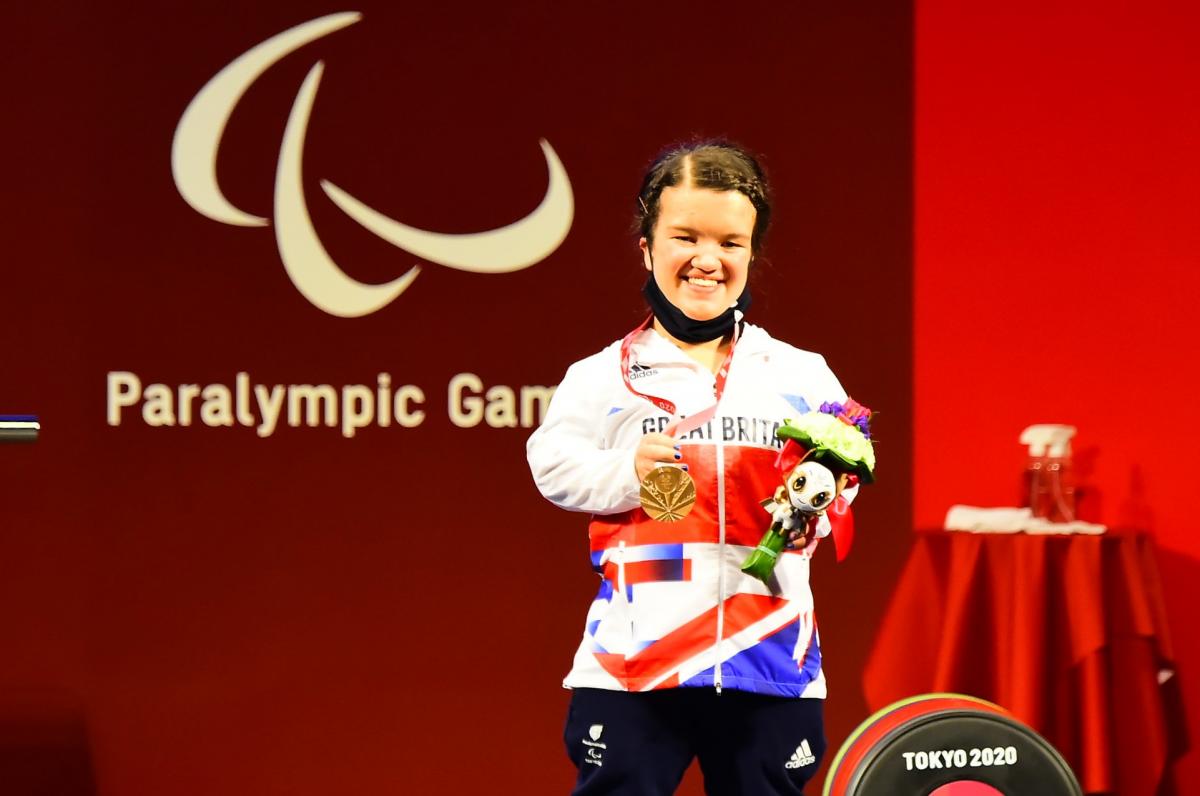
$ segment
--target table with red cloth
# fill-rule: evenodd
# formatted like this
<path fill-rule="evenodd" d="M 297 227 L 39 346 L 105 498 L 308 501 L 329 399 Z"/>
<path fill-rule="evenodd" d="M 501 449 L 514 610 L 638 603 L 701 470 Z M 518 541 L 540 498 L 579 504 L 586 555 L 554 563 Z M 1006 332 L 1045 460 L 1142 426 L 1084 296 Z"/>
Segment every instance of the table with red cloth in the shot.
<path fill-rule="evenodd" d="M 1143 532 L 1111 532 L 1101 535 L 1045 535 L 918 531 L 878 634 L 864 674 L 865 698 L 873 711 L 912 695 L 933 692 L 965 693 L 997 703 L 1042 734 L 1065 756 L 1087 793 L 1151 796 L 1157 792 L 1169 759 L 1179 754 L 1179 705 L 1163 601 L 1152 539 Z"/>

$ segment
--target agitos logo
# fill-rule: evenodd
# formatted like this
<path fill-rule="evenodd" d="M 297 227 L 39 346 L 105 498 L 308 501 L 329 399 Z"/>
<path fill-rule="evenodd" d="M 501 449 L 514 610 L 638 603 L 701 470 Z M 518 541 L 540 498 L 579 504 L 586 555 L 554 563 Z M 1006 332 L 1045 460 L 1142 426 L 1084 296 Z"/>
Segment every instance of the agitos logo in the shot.
<path fill-rule="evenodd" d="M 237 226 L 273 226 L 280 258 L 293 284 L 308 301 L 325 312 L 340 317 L 359 317 L 378 311 L 404 292 L 421 272 L 418 264 L 391 282 L 376 285 L 359 282 L 346 274 L 328 254 L 312 224 L 303 190 L 302 165 L 305 135 L 324 65 L 320 60 L 313 65 L 297 93 L 286 126 L 276 166 L 272 219 L 263 218 L 238 209 L 224 197 L 216 177 L 217 154 L 227 122 L 241 97 L 260 75 L 279 60 L 308 43 L 360 21 L 361 13 L 349 12 L 325 16 L 291 28 L 253 47 L 218 72 L 191 101 L 177 125 L 172 148 L 172 171 L 179 193 L 194 210 L 216 221 Z M 429 262 L 464 271 L 499 274 L 524 269 L 548 257 L 565 239 L 573 220 L 573 194 L 565 169 L 548 141 L 540 141 L 550 177 L 543 201 L 526 217 L 502 228 L 467 234 L 444 234 L 417 229 L 382 215 L 327 180 L 321 181 L 322 190 L 335 205 L 373 234 Z"/>

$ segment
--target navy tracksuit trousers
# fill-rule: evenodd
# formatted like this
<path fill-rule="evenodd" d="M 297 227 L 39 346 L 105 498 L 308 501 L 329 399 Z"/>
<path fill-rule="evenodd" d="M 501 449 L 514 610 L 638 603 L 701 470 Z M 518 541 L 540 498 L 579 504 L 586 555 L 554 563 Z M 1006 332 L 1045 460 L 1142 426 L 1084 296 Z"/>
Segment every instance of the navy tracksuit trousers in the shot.
<path fill-rule="evenodd" d="M 587 689 L 574 689 L 564 732 L 567 753 L 579 772 L 572 796 L 671 796 L 694 757 L 699 760 L 708 796 L 777 796 L 803 794 L 803 786 L 816 772 L 826 746 L 823 724 L 823 700 L 775 697 L 730 690 L 719 694 L 711 688 L 676 688 L 640 693 Z"/>

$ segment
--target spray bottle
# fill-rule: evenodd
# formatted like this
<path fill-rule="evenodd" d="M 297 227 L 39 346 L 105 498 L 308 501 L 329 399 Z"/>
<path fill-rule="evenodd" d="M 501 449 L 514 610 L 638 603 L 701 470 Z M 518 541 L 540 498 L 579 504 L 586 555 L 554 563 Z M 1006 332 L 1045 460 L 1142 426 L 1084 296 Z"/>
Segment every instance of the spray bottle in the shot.
<path fill-rule="evenodd" d="M 1075 427 L 1057 424 L 1039 424 L 1027 427 L 1020 436 L 1020 442 L 1029 446 L 1029 452 L 1025 478 L 1028 505 L 1034 517 L 1047 519 L 1053 522 L 1070 522 L 1075 520 L 1075 489 L 1071 464 L 1071 450 L 1070 441 L 1077 431 Z"/>

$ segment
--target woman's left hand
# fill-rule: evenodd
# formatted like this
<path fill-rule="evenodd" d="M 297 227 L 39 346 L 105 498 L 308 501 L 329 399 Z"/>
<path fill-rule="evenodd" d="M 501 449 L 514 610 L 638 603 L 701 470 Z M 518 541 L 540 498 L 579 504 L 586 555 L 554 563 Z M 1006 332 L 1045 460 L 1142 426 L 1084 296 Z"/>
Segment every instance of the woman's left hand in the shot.
<path fill-rule="evenodd" d="M 822 513 L 809 515 L 805 521 L 799 524 L 788 533 L 785 549 L 795 549 L 803 544 L 805 539 L 809 537 L 809 532 L 811 528 L 815 531 L 815 526 L 819 519 Z"/>

